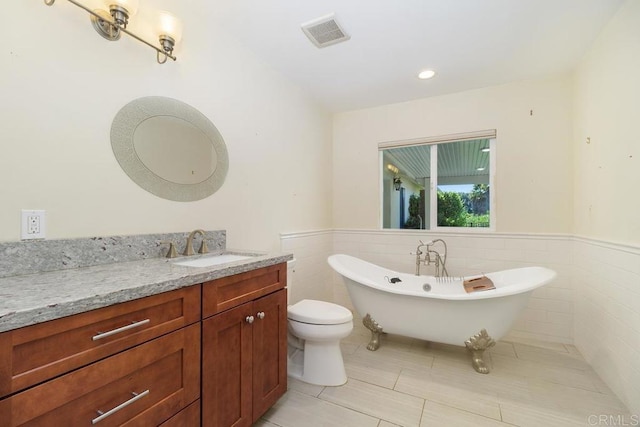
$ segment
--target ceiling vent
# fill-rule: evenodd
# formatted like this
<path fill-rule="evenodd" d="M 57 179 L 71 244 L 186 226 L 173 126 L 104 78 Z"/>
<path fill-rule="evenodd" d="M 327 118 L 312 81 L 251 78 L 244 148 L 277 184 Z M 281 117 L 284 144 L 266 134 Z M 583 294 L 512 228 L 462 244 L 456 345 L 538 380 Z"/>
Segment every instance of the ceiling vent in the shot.
<path fill-rule="evenodd" d="M 338 23 L 334 13 L 303 23 L 301 27 L 303 31 L 316 47 L 321 48 L 341 42 L 349 40 L 350 38 Z"/>

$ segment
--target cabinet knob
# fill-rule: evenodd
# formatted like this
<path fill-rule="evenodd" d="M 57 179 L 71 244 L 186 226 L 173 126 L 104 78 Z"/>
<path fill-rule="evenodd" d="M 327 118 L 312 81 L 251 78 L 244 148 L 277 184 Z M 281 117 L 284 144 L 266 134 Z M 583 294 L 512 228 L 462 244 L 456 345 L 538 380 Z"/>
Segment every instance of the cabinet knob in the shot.
<path fill-rule="evenodd" d="M 265 315 L 265 313 L 261 311 L 262 312 L 258 312 L 257 315 L 257 317 L 260 319 L 264 319 Z"/>
<path fill-rule="evenodd" d="M 254 320 L 255 320 L 253 316 L 247 316 L 245 319 L 246 322 L 250 324 L 254 322 Z"/>

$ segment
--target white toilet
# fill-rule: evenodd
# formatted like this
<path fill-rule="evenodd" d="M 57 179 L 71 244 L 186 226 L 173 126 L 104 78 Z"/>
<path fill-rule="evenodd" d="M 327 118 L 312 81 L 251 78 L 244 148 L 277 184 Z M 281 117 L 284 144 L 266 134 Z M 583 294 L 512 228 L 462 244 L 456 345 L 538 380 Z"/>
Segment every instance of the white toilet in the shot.
<path fill-rule="evenodd" d="M 347 379 L 340 347 L 340 340 L 348 336 L 353 328 L 353 316 L 351 311 L 339 305 L 327 302 L 314 300 L 303 300 L 288 307 L 288 375 L 307 383 L 326 386 L 338 386 L 346 383 Z M 289 263 L 288 286 L 289 290 L 291 285 L 291 271 L 294 261 Z"/>

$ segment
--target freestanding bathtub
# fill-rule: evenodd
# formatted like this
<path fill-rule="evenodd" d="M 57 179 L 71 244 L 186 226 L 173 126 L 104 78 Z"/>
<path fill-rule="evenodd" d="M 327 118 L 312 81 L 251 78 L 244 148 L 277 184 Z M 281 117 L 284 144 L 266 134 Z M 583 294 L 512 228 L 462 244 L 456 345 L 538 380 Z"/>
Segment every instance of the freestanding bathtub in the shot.
<path fill-rule="evenodd" d="M 368 350 L 376 350 L 379 346 L 379 334 L 383 332 L 401 335 L 424 340 L 467 347 L 472 353 L 472 365 L 479 373 L 489 373 L 488 368 L 482 358 L 483 352 L 506 334 L 525 306 L 533 290 L 552 281 L 556 275 L 555 271 L 542 267 L 526 267 L 485 274 L 493 283 L 495 289 L 466 293 L 462 281 L 483 276 L 471 276 L 463 278 L 439 278 L 432 276 L 419 276 L 393 271 L 348 255 L 336 254 L 328 258 L 329 265 L 343 277 L 354 307 L 363 318 L 363 323 L 373 334 Z"/>

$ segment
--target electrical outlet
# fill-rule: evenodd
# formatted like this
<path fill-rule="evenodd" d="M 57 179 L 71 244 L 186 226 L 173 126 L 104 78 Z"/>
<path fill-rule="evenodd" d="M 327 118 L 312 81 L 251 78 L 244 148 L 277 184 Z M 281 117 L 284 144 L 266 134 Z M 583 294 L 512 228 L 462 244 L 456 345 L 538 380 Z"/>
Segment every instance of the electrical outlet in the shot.
<path fill-rule="evenodd" d="M 45 239 L 45 210 L 22 210 L 21 233 L 21 240 L 34 239 Z"/>
<path fill-rule="evenodd" d="M 28 216 L 27 217 L 27 234 L 39 234 L 40 232 L 40 217 L 36 215 L 30 215 Z"/>

